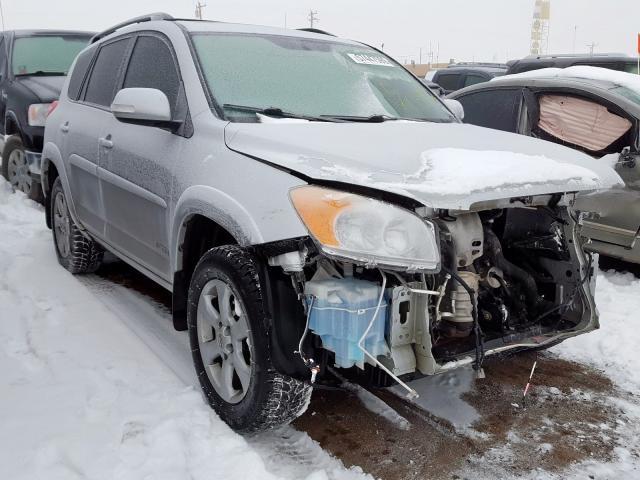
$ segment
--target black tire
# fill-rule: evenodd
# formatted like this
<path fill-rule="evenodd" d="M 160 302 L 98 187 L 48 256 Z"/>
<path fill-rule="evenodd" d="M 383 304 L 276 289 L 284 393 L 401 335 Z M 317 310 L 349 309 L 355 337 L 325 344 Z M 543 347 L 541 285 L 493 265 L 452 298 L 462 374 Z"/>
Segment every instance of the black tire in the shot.
<path fill-rule="evenodd" d="M 69 213 L 65 194 L 60 177 L 56 177 L 51 192 L 51 221 L 55 251 L 59 262 L 63 267 L 73 274 L 93 273 L 98 269 L 102 262 L 104 251 L 97 243 L 83 234 L 75 224 Z"/>
<path fill-rule="evenodd" d="M 224 246 L 209 250 L 199 261 L 192 278 L 188 295 L 188 328 L 195 369 L 203 392 L 209 404 L 233 430 L 243 433 L 250 433 L 264 430 L 291 422 L 303 413 L 308 405 L 312 390 L 309 385 L 276 371 L 271 360 L 269 322 L 265 314 L 263 300 L 256 267 L 256 261 L 247 251 L 237 246 Z M 251 345 L 249 383 L 241 400 L 235 404 L 224 400 L 214 387 L 206 371 L 200 349 L 198 326 L 198 305 L 205 286 L 217 281 L 230 285 L 233 295 L 238 295 L 249 329 L 248 337 Z M 223 311 L 218 307 L 221 317 Z"/>
<path fill-rule="evenodd" d="M 13 185 L 15 189 L 23 192 L 31 199 L 42 204 L 44 198 L 40 182 L 28 174 L 30 181 L 28 184 L 23 182 L 16 183 L 15 178 L 15 174 L 9 170 L 9 159 L 14 151 L 19 151 L 22 153 L 22 157 L 25 158 L 25 149 L 20 137 L 16 135 L 12 135 L 6 140 L 2 154 L 2 176 Z"/>

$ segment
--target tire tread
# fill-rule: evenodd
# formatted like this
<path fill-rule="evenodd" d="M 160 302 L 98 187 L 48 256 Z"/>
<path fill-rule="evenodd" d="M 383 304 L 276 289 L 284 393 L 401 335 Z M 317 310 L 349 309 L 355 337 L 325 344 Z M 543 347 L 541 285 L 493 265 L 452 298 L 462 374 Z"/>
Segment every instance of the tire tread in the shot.
<path fill-rule="evenodd" d="M 263 401 L 251 406 L 251 421 L 246 423 L 235 422 L 233 418 L 224 418 L 231 427 L 242 433 L 253 433 L 277 427 L 290 423 L 304 413 L 308 406 L 311 398 L 312 390 L 311 386 L 301 381 L 279 372 L 274 368 L 269 355 L 266 364 L 262 367 L 266 369 L 265 393 L 262 397 Z M 266 319 L 262 292 L 254 258 L 244 248 L 234 245 L 228 245 L 214 248 L 205 253 L 196 267 L 196 272 L 215 257 L 223 259 L 233 268 L 240 278 L 245 293 L 246 299 L 253 302 L 252 306 L 261 318 Z M 204 392 L 211 406 L 215 409 L 224 417 L 224 408 L 221 412 L 216 402 Z M 195 328 L 194 320 L 190 315 L 189 322 L 190 329 Z M 190 290 L 189 301 L 194 301 L 194 292 Z M 198 349 L 193 349 L 194 360 L 199 353 Z"/>

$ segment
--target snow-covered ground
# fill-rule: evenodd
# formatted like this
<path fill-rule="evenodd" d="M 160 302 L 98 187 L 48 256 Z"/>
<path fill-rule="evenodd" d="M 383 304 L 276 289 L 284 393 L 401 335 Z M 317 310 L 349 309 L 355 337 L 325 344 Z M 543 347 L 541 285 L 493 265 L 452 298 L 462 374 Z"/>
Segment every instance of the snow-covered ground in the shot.
<path fill-rule="evenodd" d="M 232 432 L 203 402 L 198 390 L 192 386 L 189 352 L 184 335 L 163 331 L 171 325 L 166 314 L 125 318 L 132 308 L 153 309 L 153 305 L 133 300 L 128 310 L 120 310 L 122 301 L 110 303 L 109 286 L 95 277 L 75 278 L 58 266 L 42 208 L 19 194 L 13 194 L 5 180 L 0 178 L 0 398 L 0 478 L 9 480 L 140 479 L 335 479 L 351 480 L 369 478 L 358 469 L 346 469 L 338 459 L 332 458 L 305 434 L 289 428 L 260 437 L 245 438 Z M 149 325 L 149 318 L 157 320 L 158 325 Z"/>
<path fill-rule="evenodd" d="M 204 404 L 194 381 L 186 335 L 173 331 L 167 310 L 134 291 L 96 276 L 74 277 L 57 265 L 49 230 L 45 228 L 42 208 L 10 190 L 6 182 L 0 178 L 0 443 L 0 478 L 5 479 L 194 479 L 273 479 L 344 480 L 372 478 L 357 468 L 347 469 L 306 434 L 289 427 L 247 439 L 234 433 Z M 597 302 L 601 315 L 601 330 L 569 340 L 551 350 L 553 355 L 587 364 L 604 371 L 625 394 L 608 399 L 611 407 L 621 410 L 616 429 L 624 441 L 615 446 L 613 462 L 585 461 L 561 473 L 532 471 L 529 478 L 640 478 L 640 360 L 636 352 L 640 337 L 637 321 L 640 310 L 640 280 L 625 274 L 605 273 L 598 276 Z M 465 411 L 460 427 L 467 427 L 478 414 L 469 407 L 461 408 L 459 396 L 471 383 L 462 375 L 437 377 L 434 384 L 443 392 L 442 398 L 425 393 L 424 408 L 455 425 Z M 464 479 L 507 478 L 507 472 L 500 471 L 500 461 L 513 454 L 507 442 L 477 459 L 470 459 L 473 471 L 459 473 Z M 404 422 L 364 392 L 356 392 L 365 404 L 404 429 Z"/>

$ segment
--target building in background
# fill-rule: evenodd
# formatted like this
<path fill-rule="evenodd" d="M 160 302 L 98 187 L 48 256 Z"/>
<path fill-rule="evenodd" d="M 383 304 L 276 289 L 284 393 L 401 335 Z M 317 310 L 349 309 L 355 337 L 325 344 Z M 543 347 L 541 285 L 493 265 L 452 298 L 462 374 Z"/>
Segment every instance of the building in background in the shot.
<path fill-rule="evenodd" d="M 550 15 L 551 11 L 550 4 L 550 0 L 535 0 L 535 4 L 531 32 L 531 36 L 530 53 L 533 55 L 543 55 L 548 53 L 549 41 L 549 35 Z"/>

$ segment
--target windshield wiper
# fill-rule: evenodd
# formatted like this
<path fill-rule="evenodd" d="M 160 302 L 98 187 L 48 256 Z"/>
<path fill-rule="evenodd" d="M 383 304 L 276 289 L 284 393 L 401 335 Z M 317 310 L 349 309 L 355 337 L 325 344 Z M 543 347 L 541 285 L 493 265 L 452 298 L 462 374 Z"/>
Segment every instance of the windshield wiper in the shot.
<path fill-rule="evenodd" d="M 311 121 L 334 122 L 341 122 L 345 120 L 330 118 L 312 116 L 284 111 L 280 108 L 276 107 L 269 107 L 263 108 L 231 104 L 224 104 L 222 108 L 233 110 L 256 113 L 276 118 L 289 118 L 306 120 Z"/>
<path fill-rule="evenodd" d="M 39 70 L 38 71 L 25 73 L 19 73 L 14 75 L 15 77 L 32 76 L 65 76 L 68 74 L 65 72 L 45 71 Z"/>
<path fill-rule="evenodd" d="M 395 117 L 383 114 L 374 114 L 369 116 L 361 116 L 339 115 L 322 115 L 323 118 L 330 118 L 337 119 L 345 121 L 353 122 L 374 123 L 382 123 L 388 121 L 399 121 L 397 120 L 425 122 L 429 120 L 418 118 L 411 118 Z"/>

